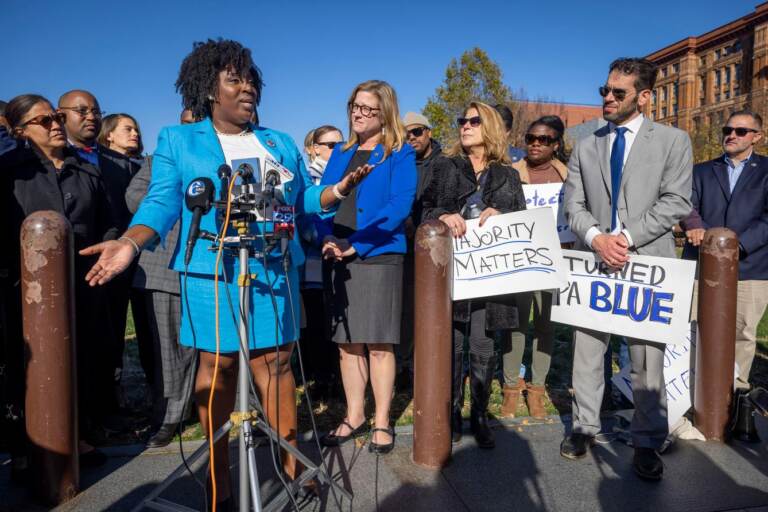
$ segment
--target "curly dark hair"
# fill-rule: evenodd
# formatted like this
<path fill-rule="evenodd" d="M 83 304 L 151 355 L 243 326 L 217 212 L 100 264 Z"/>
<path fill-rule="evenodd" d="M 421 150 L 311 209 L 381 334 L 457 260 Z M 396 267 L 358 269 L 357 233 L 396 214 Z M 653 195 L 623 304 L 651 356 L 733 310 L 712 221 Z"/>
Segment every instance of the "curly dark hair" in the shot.
<path fill-rule="evenodd" d="M 556 115 L 545 115 L 534 121 L 529 125 L 528 130 L 529 131 L 536 126 L 544 126 L 551 129 L 555 132 L 558 145 L 558 149 L 555 153 L 554 156 L 562 162 L 567 163 L 567 157 L 565 151 L 565 146 L 564 137 L 565 127 L 561 118 Z"/>
<path fill-rule="evenodd" d="M 218 90 L 218 74 L 223 70 L 231 68 L 240 75 L 244 77 L 251 76 L 254 84 L 256 106 L 259 105 L 263 83 L 261 71 L 253 62 L 250 51 L 238 42 L 219 38 L 218 40 L 209 39 L 204 42 L 193 42 L 193 50 L 182 62 L 176 84 L 176 91 L 182 95 L 182 104 L 185 109 L 191 110 L 195 119 L 201 119 L 211 116 L 211 102 L 209 97 L 216 97 Z"/>

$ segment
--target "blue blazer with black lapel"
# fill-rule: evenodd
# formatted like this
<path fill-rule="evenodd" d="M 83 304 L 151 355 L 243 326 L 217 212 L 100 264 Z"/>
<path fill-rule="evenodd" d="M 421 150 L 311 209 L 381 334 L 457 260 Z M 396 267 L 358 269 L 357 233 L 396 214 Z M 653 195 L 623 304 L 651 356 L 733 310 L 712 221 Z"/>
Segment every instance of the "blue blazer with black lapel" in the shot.
<path fill-rule="evenodd" d="M 357 230 L 348 240 L 362 259 L 382 254 L 406 252 L 404 222 L 410 213 L 415 196 L 417 180 L 417 175 L 414 152 L 410 145 L 405 144 L 398 150 L 394 150 L 383 162 L 384 148 L 378 144 L 371 153 L 368 163 L 376 167 L 363 179 L 352 193 L 356 193 L 357 219 Z M 340 181 L 358 147 L 354 145 L 344 152 L 340 145 L 335 147 L 322 177 L 320 186 L 330 185 Z M 333 233 L 333 218 L 335 210 L 319 214 L 316 224 L 319 240 Z"/>
<path fill-rule="evenodd" d="M 184 271 L 183 258 L 180 249 L 186 246 L 188 229 L 193 214 L 183 206 L 185 190 L 189 182 L 199 177 L 210 177 L 218 188 L 219 180 L 216 173 L 220 165 L 226 161 L 210 118 L 197 123 L 163 128 L 159 134 L 157 148 L 153 156 L 151 180 L 147 194 L 133 218 L 131 225 L 144 225 L 153 229 L 163 239 L 181 216 L 180 235 L 170 267 L 178 271 Z M 266 128 L 251 125 L 253 132 L 274 159 L 293 172 L 294 178 L 284 186 L 286 202 L 295 206 L 297 215 L 321 211 L 320 198 L 323 187 L 313 185 L 304 165 L 303 159 L 292 139 L 286 134 Z M 215 254 L 207 249 L 208 244 L 199 243 L 195 247 L 189 267 L 189 273 L 214 274 Z M 212 210 L 202 217 L 200 228 L 212 232 L 219 232 L 216 220 L 216 210 Z M 300 266 L 305 260 L 299 241 L 295 239 L 290 242 L 292 266 Z"/>
<path fill-rule="evenodd" d="M 700 228 L 726 227 L 734 231 L 738 236 L 740 245 L 739 280 L 768 280 L 768 157 L 758 155 L 754 152 L 745 166 L 731 194 L 730 190 L 727 167 L 724 156 L 695 166 L 693 172 L 693 189 L 692 194 L 693 212 L 681 223 L 685 230 Z M 686 243 L 683 254 L 685 259 L 698 259 L 698 248 Z"/>

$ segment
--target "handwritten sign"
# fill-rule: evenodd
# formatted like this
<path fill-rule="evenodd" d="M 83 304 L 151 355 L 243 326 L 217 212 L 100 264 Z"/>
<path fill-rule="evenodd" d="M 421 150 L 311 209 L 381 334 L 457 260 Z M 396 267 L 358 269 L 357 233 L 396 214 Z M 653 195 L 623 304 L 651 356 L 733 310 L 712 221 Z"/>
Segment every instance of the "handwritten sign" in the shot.
<path fill-rule="evenodd" d="M 560 289 L 558 305 L 553 304 L 551 317 L 553 321 L 603 332 L 663 343 L 682 344 L 689 330 L 689 317 L 695 269 L 695 261 L 638 255 L 631 255 L 630 260 L 621 271 L 611 273 L 595 253 L 578 251 L 564 250 L 563 255 L 570 277 L 568 285 Z"/>
<path fill-rule="evenodd" d="M 690 329 L 688 333 L 679 344 L 667 344 L 665 349 L 663 370 L 666 390 L 668 424 L 671 429 L 675 424 L 691 407 L 692 388 L 694 380 L 694 376 L 691 366 L 692 359 L 695 353 L 695 343 L 691 342 Z M 632 402 L 633 400 L 630 370 L 630 366 L 626 366 L 617 374 L 612 377 L 613 384 Z"/>
<path fill-rule="evenodd" d="M 548 207 L 552 209 L 560 241 L 562 243 L 574 242 L 576 238 L 572 232 L 568 223 L 565 217 L 563 205 L 564 192 L 562 183 L 549 183 L 547 184 L 529 184 L 523 185 L 526 203 L 528 209 Z"/>
<path fill-rule="evenodd" d="M 547 208 L 539 208 L 490 217 L 481 228 L 478 220 L 467 220 L 467 231 L 463 237 L 453 239 L 453 300 L 459 300 L 537 290 L 559 288 L 567 284 L 567 274 L 552 214 Z"/>

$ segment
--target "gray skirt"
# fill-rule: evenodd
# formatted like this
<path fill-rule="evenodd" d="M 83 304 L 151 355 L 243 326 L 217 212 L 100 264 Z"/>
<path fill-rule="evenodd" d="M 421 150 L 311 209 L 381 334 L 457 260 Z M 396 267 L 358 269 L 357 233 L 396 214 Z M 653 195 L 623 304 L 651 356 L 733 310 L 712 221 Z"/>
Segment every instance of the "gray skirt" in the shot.
<path fill-rule="evenodd" d="M 337 343 L 376 343 L 399 344 L 402 306 L 402 294 L 403 264 L 373 264 L 334 262 L 324 262 L 323 273 L 328 338 Z"/>

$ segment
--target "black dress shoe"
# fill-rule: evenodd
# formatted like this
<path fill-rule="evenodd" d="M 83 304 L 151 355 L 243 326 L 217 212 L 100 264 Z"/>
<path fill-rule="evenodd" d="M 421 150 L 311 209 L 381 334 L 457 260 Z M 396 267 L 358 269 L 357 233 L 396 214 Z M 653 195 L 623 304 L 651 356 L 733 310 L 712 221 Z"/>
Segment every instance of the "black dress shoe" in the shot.
<path fill-rule="evenodd" d="M 452 413 L 451 428 L 452 426 L 452 443 L 455 444 L 460 442 L 462 438 L 463 420 L 461 410 L 453 410 Z"/>
<path fill-rule="evenodd" d="M 390 443 L 382 444 L 375 443 L 371 440 L 368 447 L 370 453 L 385 454 L 391 452 L 394 447 L 395 443 L 395 431 L 390 427 L 386 428 L 375 428 L 371 430 L 371 433 L 378 431 L 386 433 L 390 435 L 392 439 Z"/>
<path fill-rule="evenodd" d="M 177 430 L 177 424 L 163 424 L 149 439 L 146 444 L 146 448 L 158 448 L 166 446 L 171 442 Z"/>
<path fill-rule="evenodd" d="M 662 478 L 663 470 L 663 464 L 659 456 L 654 449 L 637 447 L 634 452 L 633 463 L 633 468 L 639 477 L 645 480 L 657 481 Z"/>
<path fill-rule="evenodd" d="M 348 421 L 345 420 L 341 422 L 352 430 L 349 434 L 342 436 L 337 435 L 333 433 L 329 433 L 322 437 L 321 436 L 320 443 L 324 446 L 329 447 L 338 446 L 350 440 L 361 436 L 365 434 L 369 431 L 370 425 L 365 419 L 358 427 L 354 428 L 352 426 Z"/>
<path fill-rule="evenodd" d="M 593 444 L 593 437 L 585 434 L 577 433 L 573 433 L 561 442 L 560 449 L 560 453 L 563 457 L 574 460 L 582 458 L 587 454 L 588 447 Z"/>

